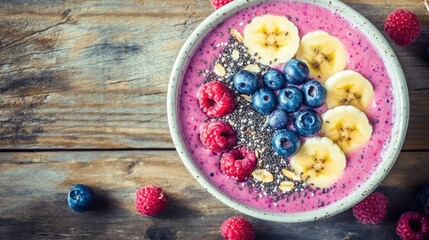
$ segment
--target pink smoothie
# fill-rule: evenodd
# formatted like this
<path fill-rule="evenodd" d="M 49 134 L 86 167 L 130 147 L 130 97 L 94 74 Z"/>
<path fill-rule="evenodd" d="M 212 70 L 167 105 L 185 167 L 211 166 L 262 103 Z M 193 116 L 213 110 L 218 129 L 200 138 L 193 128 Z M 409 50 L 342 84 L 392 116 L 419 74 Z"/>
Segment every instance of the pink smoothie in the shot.
<path fill-rule="evenodd" d="M 222 191 L 234 199 L 254 208 L 274 212 L 302 212 L 323 207 L 342 199 L 361 186 L 371 175 L 381 161 L 381 154 L 385 146 L 389 142 L 392 128 L 393 103 L 392 86 L 384 64 L 376 49 L 362 32 L 344 18 L 327 9 L 311 4 L 284 1 L 280 2 L 263 3 L 257 6 L 246 9 L 230 17 L 206 36 L 197 49 L 187 68 L 180 93 L 180 121 L 184 140 L 196 163 L 203 173 Z M 370 142 L 365 146 L 348 155 L 346 168 L 342 178 L 326 194 L 321 191 L 301 193 L 294 193 L 286 199 L 282 199 L 275 203 L 272 197 L 268 197 L 262 194 L 258 197 L 244 185 L 235 183 L 221 172 L 219 168 L 219 159 L 220 155 L 205 149 L 200 142 L 198 135 L 200 125 L 209 118 L 200 110 L 196 96 L 197 91 L 204 81 L 204 76 L 196 72 L 212 69 L 214 59 L 218 57 L 222 49 L 222 44 L 227 42 L 230 35 L 227 29 L 234 28 L 242 32 L 247 23 L 257 16 L 268 14 L 290 16 L 290 20 L 298 27 L 300 37 L 315 30 L 323 30 L 339 38 L 344 45 L 348 55 L 347 69 L 355 70 L 370 80 L 375 89 L 375 98 L 372 105 L 366 111 L 374 130 Z"/>

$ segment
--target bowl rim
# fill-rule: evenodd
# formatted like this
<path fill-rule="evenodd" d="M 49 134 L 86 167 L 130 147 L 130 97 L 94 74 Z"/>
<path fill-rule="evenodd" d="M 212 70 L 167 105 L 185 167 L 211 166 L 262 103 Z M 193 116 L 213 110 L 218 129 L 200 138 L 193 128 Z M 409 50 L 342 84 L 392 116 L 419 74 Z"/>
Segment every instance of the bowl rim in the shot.
<path fill-rule="evenodd" d="M 214 12 L 203 21 L 191 34 L 182 47 L 177 57 L 172 70 L 168 86 L 167 103 L 168 124 L 174 145 L 184 165 L 203 187 L 215 197 L 228 206 L 250 216 L 260 219 L 279 222 L 306 222 L 326 218 L 342 212 L 352 207 L 375 190 L 387 175 L 394 164 L 401 150 L 405 137 L 408 125 L 409 113 L 409 96 L 405 77 L 402 68 L 394 51 L 379 30 L 367 19 L 349 6 L 337 0 L 292 0 L 296 2 L 301 2 L 313 4 L 326 8 L 337 13 L 350 22 L 354 27 L 359 27 L 361 32 L 366 35 L 373 45 L 383 47 L 376 50 L 383 59 L 392 83 L 392 89 L 395 99 L 393 109 L 396 110 L 392 130 L 392 136 L 388 145 L 383 149 L 381 162 L 367 180 L 353 193 L 335 202 L 321 208 L 309 211 L 292 213 L 282 213 L 265 211 L 250 207 L 230 197 L 216 187 L 201 171 L 196 165 L 181 136 L 178 109 L 178 101 L 176 101 L 187 66 L 201 40 L 223 20 L 244 9 L 263 2 L 292 1 L 290 0 L 235 0 Z"/>

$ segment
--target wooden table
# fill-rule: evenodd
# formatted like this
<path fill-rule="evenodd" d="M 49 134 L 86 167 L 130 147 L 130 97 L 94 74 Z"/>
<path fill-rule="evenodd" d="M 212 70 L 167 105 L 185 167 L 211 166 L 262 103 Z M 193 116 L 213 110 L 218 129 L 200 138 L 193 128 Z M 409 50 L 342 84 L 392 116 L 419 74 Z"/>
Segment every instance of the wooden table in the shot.
<path fill-rule="evenodd" d="M 173 146 L 169 133 L 166 114 L 166 94 L 170 71 L 181 46 L 196 26 L 213 11 L 208 0 L 114 0 L 94 1 L 67 0 L 13 1 L 0 0 L 0 232 L 0 239 L 53 239 L 57 238 L 102 239 L 220 239 L 219 226 L 227 217 L 240 214 L 214 198 L 200 186 L 184 167 Z M 353 217 L 350 210 L 331 218 L 312 223 L 292 224 L 267 222 L 247 217 L 256 227 L 258 239 L 396 239 L 395 229 L 398 218 L 404 211 L 420 209 L 414 199 L 416 187 L 429 182 L 429 147 L 427 139 L 429 135 L 429 60 L 424 58 L 425 47 L 429 42 L 429 17 L 420 0 L 347 0 L 346 2 L 373 22 L 379 29 L 383 29 L 384 20 L 388 13 L 397 8 L 406 8 L 418 14 L 423 27 L 421 36 L 412 46 L 405 48 L 392 44 L 404 68 L 410 92 L 411 114 L 407 137 L 398 161 L 379 189 L 390 198 L 388 218 L 381 224 L 373 226 L 360 225 Z M 134 209 L 134 195 L 137 188 L 149 183 L 163 186 L 170 198 L 167 210 L 158 217 L 146 218 L 139 216 Z M 66 198 L 69 188 L 75 183 L 86 183 L 96 191 L 98 202 L 96 209 L 84 214 L 75 213 L 68 208 Z"/>

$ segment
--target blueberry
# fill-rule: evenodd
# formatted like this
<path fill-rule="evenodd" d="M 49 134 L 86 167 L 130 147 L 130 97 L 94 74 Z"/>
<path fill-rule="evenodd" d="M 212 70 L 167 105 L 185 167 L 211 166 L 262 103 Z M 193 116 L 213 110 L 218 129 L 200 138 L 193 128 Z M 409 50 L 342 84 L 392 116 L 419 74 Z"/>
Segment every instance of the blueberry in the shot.
<path fill-rule="evenodd" d="M 417 194 L 416 198 L 418 203 L 423 207 L 426 214 L 427 215 L 429 215 L 429 184 L 426 184 L 422 186 Z"/>
<path fill-rule="evenodd" d="M 288 112 L 295 112 L 299 110 L 300 109 L 303 102 L 303 96 L 302 91 L 298 88 L 294 86 L 289 86 L 279 91 L 278 98 L 279 104 L 281 108 Z"/>
<path fill-rule="evenodd" d="M 304 104 L 308 106 L 309 107 L 316 108 L 322 106 L 326 98 L 326 94 L 327 94 L 326 90 L 323 85 L 319 82 L 315 80 L 311 80 L 302 85 L 301 89 L 303 93 L 304 99 Z"/>
<path fill-rule="evenodd" d="M 263 76 L 264 82 L 267 87 L 273 90 L 278 90 L 286 85 L 286 80 L 284 74 L 280 71 L 279 70 L 270 68 L 270 69 L 267 70 Z"/>
<path fill-rule="evenodd" d="M 70 208 L 78 212 L 84 212 L 88 211 L 92 208 L 94 201 L 94 195 L 92 190 L 88 186 L 81 184 L 77 184 L 71 188 L 68 194 L 67 200 Z"/>
<path fill-rule="evenodd" d="M 258 76 L 253 73 L 249 71 L 245 70 L 242 70 L 238 72 L 233 76 L 233 84 L 238 93 L 243 94 L 250 95 L 254 93 L 258 88 Z"/>
<path fill-rule="evenodd" d="M 290 156 L 297 152 L 301 145 L 301 142 L 298 136 L 294 131 L 286 129 L 278 131 L 274 134 L 274 135 L 272 139 L 272 147 L 273 149 L 279 156 L 286 157 Z"/>
<path fill-rule="evenodd" d="M 265 87 L 263 87 L 256 91 L 252 96 L 252 100 L 253 108 L 258 112 L 264 115 L 268 115 L 269 114 L 274 110 L 275 110 L 277 103 L 277 99 L 275 94 L 269 89 Z"/>
<path fill-rule="evenodd" d="M 284 74 L 287 82 L 296 85 L 300 85 L 302 84 L 308 79 L 309 75 L 309 69 L 307 65 L 303 62 L 299 60 L 295 59 L 293 59 L 288 61 L 284 67 Z"/>
<path fill-rule="evenodd" d="M 269 116 L 268 121 L 268 125 L 272 128 L 276 130 L 284 129 L 286 128 L 289 121 L 289 118 L 287 112 L 281 109 L 275 109 Z"/>
<path fill-rule="evenodd" d="M 428 60 L 429 62 L 429 45 L 425 47 L 425 54 L 426 60 Z"/>
<path fill-rule="evenodd" d="M 303 109 L 295 114 L 293 124 L 296 131 L 299 135 L 306 137 L 316 134 L 321 128 L 322 121 L 320 115 L 315 111 L 311 109 Z"/>

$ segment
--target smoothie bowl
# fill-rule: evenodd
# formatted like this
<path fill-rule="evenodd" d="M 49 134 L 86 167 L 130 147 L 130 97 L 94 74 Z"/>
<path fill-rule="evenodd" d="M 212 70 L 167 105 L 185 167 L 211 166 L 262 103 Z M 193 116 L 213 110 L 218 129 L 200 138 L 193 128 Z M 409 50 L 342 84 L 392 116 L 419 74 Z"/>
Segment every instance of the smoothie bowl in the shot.
<path fill-rule="evenodd" d="M 393 51 L 379 31 L 368 20 L 340 1 L 238 0 L 226 5 L 208 17 L 191 35 L 182 48 L 175 63 L 169 84 L 167 105 L 170 131 L 176 148 L 186 167 L 202 186 L 224 203 L 241 212 L 260 219 L 285 222 L 311 221 L 334 215 L 348 209 L 372 192 L 387 175 L 400 152 L 407 128 L 409 111 L 408 92 L 403 72 Z"/>

